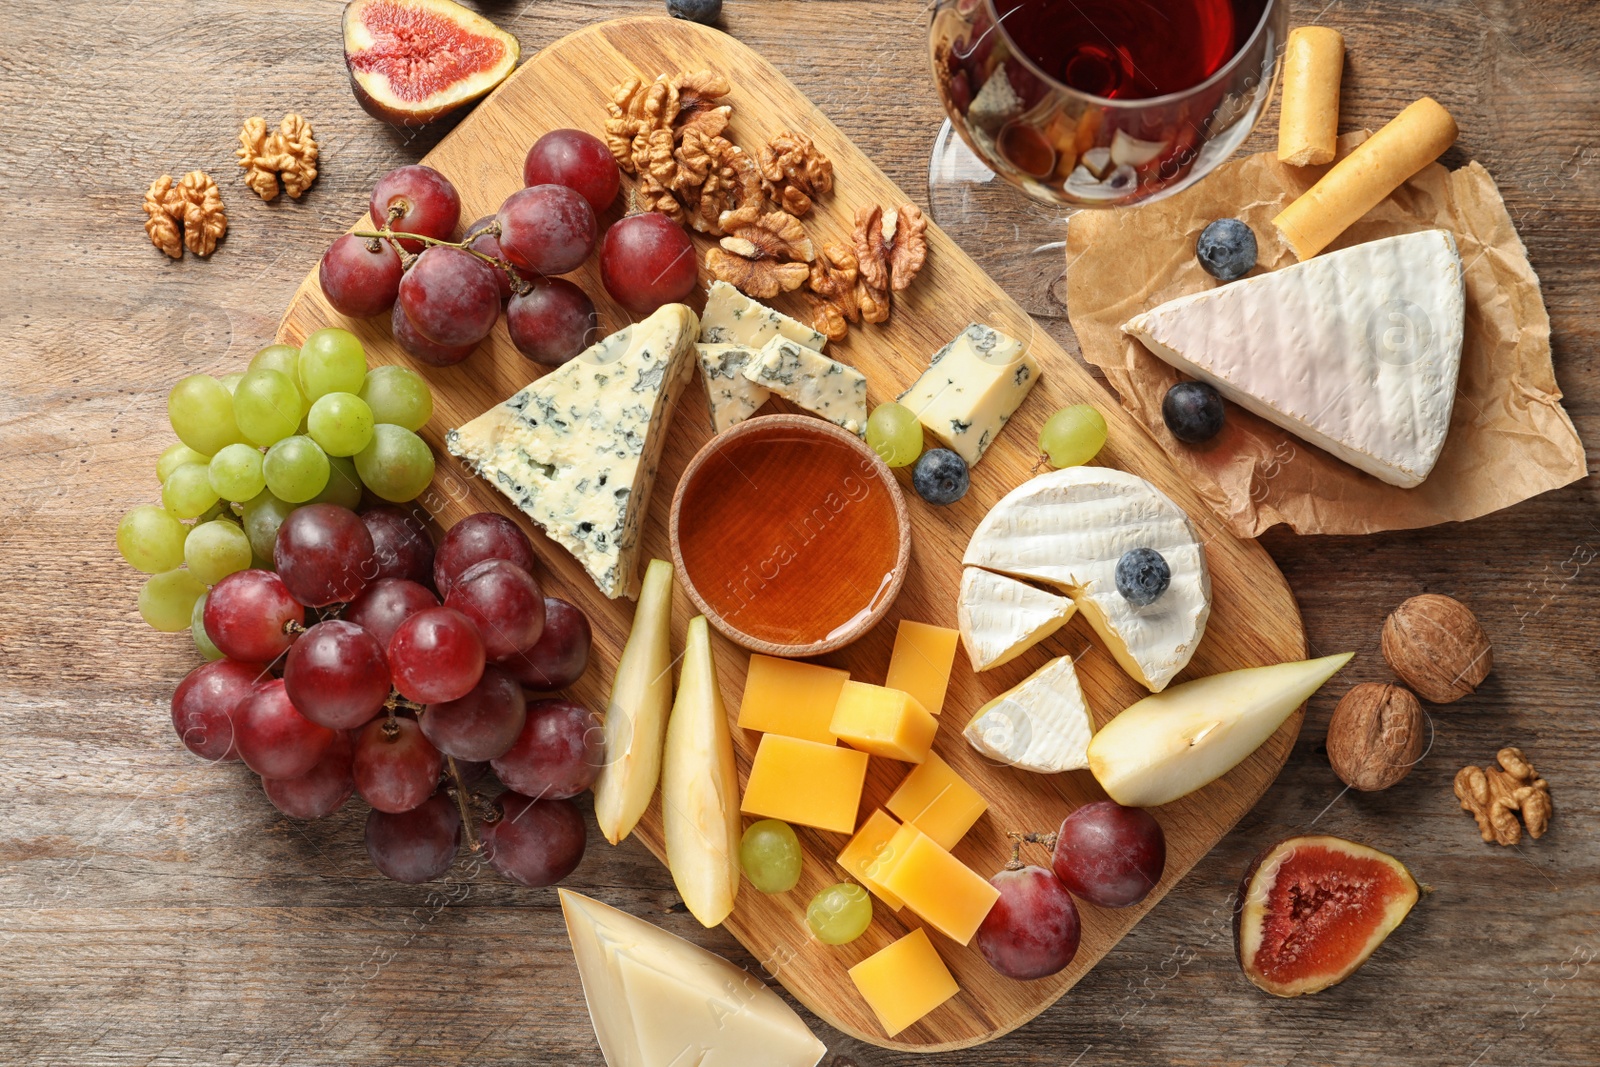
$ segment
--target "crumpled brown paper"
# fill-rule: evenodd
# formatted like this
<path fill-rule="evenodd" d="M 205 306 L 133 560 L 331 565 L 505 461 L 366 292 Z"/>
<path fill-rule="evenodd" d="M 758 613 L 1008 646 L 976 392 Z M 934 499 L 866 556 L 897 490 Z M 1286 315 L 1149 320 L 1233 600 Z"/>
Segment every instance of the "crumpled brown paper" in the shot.
<path fill-rule="evenodd" d="M 1537 279 L 1492 177 L 1476 162 L 1453 172 L 1433 163 L 1343 234 L 1331 249 L 1429 228 L 1445 228 L 1454 233 L 1465 269 L 1467 308 L 1462 362 L 1449 436 L 1428 480 L 1408 490 L 1383 483 L 1231 403 L 1224 432 L 1202 449 L 1180 444 L 1165 428 L 1160 411 L 1163 395 L 1181 375 L 1118 328 L 1134 315 L 1173 298 L 1221 284 L 1202 271 L 1194 255 L 1194 241 L 1207 222 L 1232 215 L 1248 223 L 1258 239 L 1260 269 L 1278 269 L 1297 261 L 1270 223 L 1274 216 L 1329 169 L 1287 167 L 1263 152 L 1225 165 L 1192 188 L 1165 201 L 1125 211 L 1080 211 L 1071 218 L 1067 242 L 1069 319 L 1087 360 L 1102 369 L 1127 409 L 1144 424 L 1223 521 L 1239 536 L 1252 537 L 1281 522 L 1300 533 L 1359 534 L 1473 519 L 1586 476 L 1584 448 L 1563 407 L 1552 367 L 1549 321 Z M 1341 156 L 1367 137 L 1357 132 L 1340 139 Z"/>

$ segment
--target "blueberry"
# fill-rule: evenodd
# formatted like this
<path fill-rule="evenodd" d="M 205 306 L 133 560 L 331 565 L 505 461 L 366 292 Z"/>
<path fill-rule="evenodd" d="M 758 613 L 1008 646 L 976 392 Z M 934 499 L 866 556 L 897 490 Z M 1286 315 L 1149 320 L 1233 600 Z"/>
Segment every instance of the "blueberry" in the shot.
<path fill-rule="evenodd" d="M 1225 413 L 1222 398 L 1215 388 L 1205 382 L 1187 381 L 1177 383 L 1169 389 L 1162 403 L 1162 413 L 1165 424 L 1177 439 L 1188 444 L 1200 444 L 1218 435 L 1223 426 Z"/>
<path fill-rule="evenodd" d="M 667 11 L 672 17 L 708 25 L 715 23 L 721 14 L 723 0 L 667 0 Z"/>
<path fill-rule="evenodd" d="M 1226 218 L 1214 221 L 1205 227 L 1197 240 L 1196 253 L 1201 266 L 1211 275 L 1225 282 L 1236 280 L 1247 274 L 1257 263 L 1257 242 L 1251 229 L 1238 218 Z"/>
<path fill-rule="evenodd" d="M 926 451 L 915 464 L 912 475 L 913 485 L 918 494 L 928 503 L 941 506 L 952 504 L 960 500 L 969 488 L 969 472 L 967 464 L 959 455 L 947 449 L 937 448 Z"/>
<path fill-rule="evenodd" d="M 1135 607 L 1146 607 L 1158 600 L 1169 587 L 1171 578 L 1170 567 L 1162 555 L 1153 549 L 1142 547 L 1129 550 L 1119 559 L 1115 571 L 1115 579 L 1118 592 Z"/>

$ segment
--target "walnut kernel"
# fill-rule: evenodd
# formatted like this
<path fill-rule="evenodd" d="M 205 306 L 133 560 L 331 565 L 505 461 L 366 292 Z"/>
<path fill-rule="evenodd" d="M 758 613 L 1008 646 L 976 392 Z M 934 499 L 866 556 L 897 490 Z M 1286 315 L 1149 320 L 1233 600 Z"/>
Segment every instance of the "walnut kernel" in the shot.
<path fill-rule="evenodd" d="M 215 182 L 203 171 L 195 170 L 185 175 L 176 188 L 182 197 L 182 218 L 184 243 L 186 248 L 197 255 L 208 256 L 214 251 L 217 243 L 226 233 L 228 221 L 219 190 Z"/>
<path fill-rule="evenodd" d="M 1454 790 L 1462 809 L 1472 814 L 1478 824 L 1483 841 L 1507 846 L 1519 843 L 1524 824 L 1530 836 L 1536 839 L 1543 836 L 1554 813 L 1547 781 L 1540 778 L 1522 751 L 1514 747 L 1506 747 L 1497 752 L 1498 767 L 1481 768 L 1474 766 L 1464 767 L 1455 777 Z"/>
<path fill-rule="evenodd" d="M 806 136 L 785 130 L 774 136 L 760 152 L 760 166 L 764 191 L 776 204 L 797 217 L 803 216 L 811 210 L 816 197 L 833 189 L 833 164 Z"/>
<path fill-rule="evenodd" d="M 174 188 L 174 182 L 170 175 L 163 175 L 150 184 L 146 192 L 143 205 L 147 218 L 144 228 L 154 246 L 172 259 L 181 259 L 183 251 L 179 221 L 182 216 L 182 197 Z"/>
<path fill-rule="evenodd" d="M 1327 732 L 1327 749 L 1330 762 L 1340 780 L 1360 791 L 1377 791 L 1391 787 L 1405 777 L 1424 752 L 1424 714 L 1415 696 L 1402 687 L 1388 684 L 1364 683 L 1350 689 L 1335 708 Z"/>
<path fill-rule="evenodd" d="M 1472 693 L 1493 668 L 1491 644 L 1472 612 L 1464 605 L 1450 597 L 1437 594 L 1425 594 L 1407 599 L 1387 618 L 1382 632 L 1381 647 L 1385 659 L 1401 680 L 1430 702 L 1446 705 Z"/>

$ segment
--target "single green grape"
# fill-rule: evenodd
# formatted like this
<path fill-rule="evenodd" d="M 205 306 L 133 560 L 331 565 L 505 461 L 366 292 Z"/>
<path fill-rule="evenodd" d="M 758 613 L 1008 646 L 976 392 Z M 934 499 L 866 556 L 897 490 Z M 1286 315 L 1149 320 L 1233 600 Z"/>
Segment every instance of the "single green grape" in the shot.
<path fill-rule="evenodd" d="M 151 505 L 141 505 L 130 510 L 119 522 L 116 532 L 116 540 L 119 551 L 125 560 L 139 571 L 150 574 L 172 570 L 183 562 L 183 542 L 189 530 L 171 514 L 162 508 Z"/>
<path fill-rule="evenodd" d="M 432 415 L 433 403 L 431 392 L 425 380 L 411 369 L 395 365 L 384 365 L 373 368 L 368 372 L 360 394 L 370 407 L 375 422 L 395 424 L 413 431 L 420 430 Z"/>
<path fill-rule="evenodd" d="M 874 409 L 868 419 L 866 433 L 867 444 L 893 469 L 912 465 L 920 456 L 923 449 L 923 436 L 921 424 L 910 409 L 896 402 L 887 402 Z"/>
<path fill-rule="evenodd" d="M 190 627 L 193 640 L 197 649 L 206 661 L 214 661 L 223 658 L 223 654 L 214 644 L 205 630 L 203 620 L 204 610 L 209 594 L 208 592 L 197 599 L 192 610 Z"/>
<path fill-rule="evenodd" d="M 873 911 L 870 898 L 862 886 L 847 882 L 836 884 L 820 891 L 811 901 L 807 909 L 807 921 L 814 936 L 825 944 L 842 945 L 853 941 L 866 931 L 872 920 Z"/>
<path fill-rule="evenodd" d="M 217 519 L 198 524 L 189 530 L 184 546 L 184 562 L 193 576 L 207 586 L 214 585 L 229 574 L 249 568 L 252 557 L 251 543 L 240 525 L 227 519 Z"/>
<path fill-rule="evenodd" d="M 330 468 L 327 484 L 309 503 L 330 503 L 353 510 L 357 509 L 362 499 L 363 487 L 352 457 L 328 456 Z"/>
<path fill-rule="evenodd" d="M 1040 431 L 1038 442 L 1040 449 L 1049 459 L 1052 466 L 1058 469 L 1087 463 L 1097 455 L 1107 440 L 1107 426 L 1101 414 L 1091 405 L 1079 404 L 1059 410 L 1048 419 Z"/>
<path fill-rule="evenodd" d="M 298 505 L 289 503 L 278 498 L 269 491 L 264 491 L 243 506 L 243 527 L 250 542 L 255 558 L 259 561 L 266 561 L 270 565 L 273 560 L 277 533 L 283 522 Z"/>
<path fill-rule="evenodd" d="M 284 374 L 299 387 L 298 378 L 298 369 L 299 349 L 286 344 L 275 344 L 263 348 L 254 355 L 248 365 L 248 371 L 271 369 Z"/>
<path fill-rule="evenodd" d="M 184 569 L 179 568 L 151 576 L 141 589 L 138 599 L 138 608 L 145 621 L 158 631 L 173 633 L 190 628 L 195 601 L 207 592 L 205 585 Z"/>
<path fill-rule="evenodd" d="M 434 463 L 432 452 L 424 441 L 414 433 L 398 425 L 377 424 L 371 443 L 354 457 L 360 479 L 374 494 L 388 501 L 399 503 L 412 500 L 426 489 L 433 477 Z"/>
<path fill-rule="evenodd" d="M 331 456 L 353 456 L 372 440 L 374 420 L 373 413 L 367 403 L 358 396 L 344 392 L 332 392 L 319 397 L 312 405 L 307 417 L 308 434 Z"/>
<path fill-rule="evenodd" d="M 228 389 L 217 379 L 208 375 L 194 375 L 181 379 L 171 390 L 168 400 L 169 420 L 179 439 L 200 454 L 210 456 L 227 445 L 243 439 L 235 420 L 233 398 Z"/>
<path fill-rule="evenodd" d="M 158 459 L 156 469 L 158 481 L 163 483 L 178 466 L 191 463 L 209 464 L 210 457 L 197 452 L 181 442 L 177 442 L 162 452 Z"/>
<path fill-rule="evenodd" d="M 295 435 L 280 440 L 268 450 L 263 462 L 263 471 L 267 488 L 277 497 L 291 503 L 308 502 L 324 489 L 331 471 L 328 457 L 310 437 Z"/>
<path fill-rule="evenodd" d="M 359 394 L 366 374 L 366 362 L 363 348 L 354 334 L 339 328 L 326 328 L 309 334 L 300 350 L 298 362 L 299 380 L 307 400 L 313 402 L 327 393 L 340 392 Z"/>
<path fill-rule="evenodd" d="M 266 447 L 294 434 L 305 414 L 305 401 L 293 380 L 281 372 L 269 369 L 250 371 L 240 385 L 234 396 L 234 406 L 240 429 L 246 439 L 255 445 Z"/>
<path fill-rule="evenodd" d="M 763 818 L 746 829 L 741 839 L 739 859 L 745 875 L 760 892 L 771 894 L 786 892 L 794 888 L 800 877 L 803 859 L 801 847 L 794 830 L 784 821 Z"/>
<path fill-rule="evenodd" d="M 186 464 L 174 470 L 163 485 L 162 500 L 164 508 L 178 519 L 196 519 L 219 502 L 219 496 L 211 486 L 208 465 Z"/>
<path fill-rule="evenodd" d="M 238 443 L 226 447 L 210 460 L 208 475 L 212 489 L 224 500 L 242 502 L 252 499 L 266 487 L 262 467 L 263 457 L 258 449 L 248 444 Z"/>

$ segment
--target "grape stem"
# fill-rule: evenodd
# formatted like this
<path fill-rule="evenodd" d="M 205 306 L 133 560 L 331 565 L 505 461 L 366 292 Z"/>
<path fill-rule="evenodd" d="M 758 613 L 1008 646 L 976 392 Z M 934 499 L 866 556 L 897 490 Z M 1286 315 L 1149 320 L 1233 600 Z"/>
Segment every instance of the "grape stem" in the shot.
<path fill-rule="evenodd" d="M 372 241 L 389 240 L 395 243 L 395 247 L 401 258 L 403 269 L 409 269 L 419 254 L 410 253 L 398 244 L 399 240 L 417 241 L 429 246 L 439 246 L 459 249 L 506 273 L 514 293 L 521 296 L 532 289 L 531 283 L 521 277 L 510 262 L 503 258 L 492 256 L 469 246 L 481 237 L 488 235 L 498 237 L 501 233 L 499 222 L 495 220 L 478 229 L 470 231 L 461 241 L 449 241 L 425 235 L 405 233 L 397 235 L 392 228 L 392 221 L 380 230 L 355 230 L 352 235 Z"/>
<path fill-rule="evenodd" d="M 1024 843 L 1041 845 L 1053 850 L 1057 841 L 1058 834 L 1052 833 L 1008 831 L 1007 836 L 1012 841 L 1012 852 L 1010 860 L 1005 865 L 1005 870 L 1020 870 L 1023 866 L 1020 857 L 1021 848 Z"/>
<path fill-rule="evenodd" d="M 449 790 L 456 802 L 462 823 L 465 839 L 468 849 L 475 854 L 481 850 L 482 844 L 474 832 L 473 822 L 467 801 L 468 792 L 456 762 L 453 756 L 446 756 L 447 770 L 452 783 Z"/>

